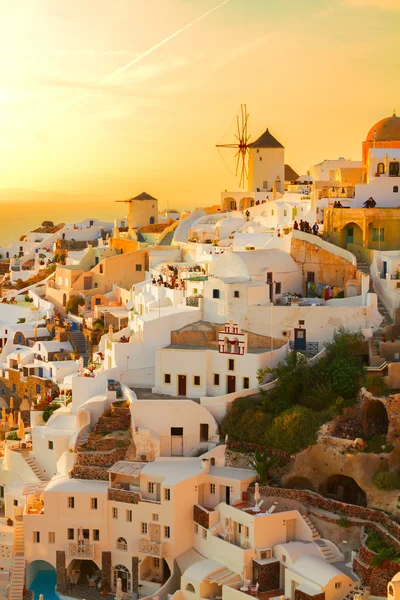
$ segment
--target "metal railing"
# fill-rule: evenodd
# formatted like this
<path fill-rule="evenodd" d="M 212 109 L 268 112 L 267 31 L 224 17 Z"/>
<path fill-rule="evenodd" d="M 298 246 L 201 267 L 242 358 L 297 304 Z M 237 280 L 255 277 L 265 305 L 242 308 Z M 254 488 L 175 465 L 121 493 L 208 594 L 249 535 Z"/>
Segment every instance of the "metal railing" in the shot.
<path fill-rule="evenodd" d="M 319 353 L 318 352 L 318 348 L 319 346 L 318 342 L 306 342 L 303 348 L 301 347 L 296 347 L 296 342 L 294 341 L 289 341 L 289 347 L 291 350 L 295 350 L 299 352 L 305 353 L 308 356 L 314 356 Z"/>

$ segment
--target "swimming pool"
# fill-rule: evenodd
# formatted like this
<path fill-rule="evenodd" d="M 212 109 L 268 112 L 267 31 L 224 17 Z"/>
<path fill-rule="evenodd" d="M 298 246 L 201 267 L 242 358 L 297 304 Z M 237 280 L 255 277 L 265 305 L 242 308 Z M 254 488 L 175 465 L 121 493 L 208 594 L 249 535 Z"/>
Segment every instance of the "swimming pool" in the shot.
<path fill-rule="evenodd" d="M 28 589 L 34 592 L 34 600 L 38 600 L 40 594 L 43 594 L 45 600 L 60 600 L 60 596 L 56 593 L 55 589 L 56 583 L 56 575 L 55 571 L 43 570 L 38 572 Z"/>

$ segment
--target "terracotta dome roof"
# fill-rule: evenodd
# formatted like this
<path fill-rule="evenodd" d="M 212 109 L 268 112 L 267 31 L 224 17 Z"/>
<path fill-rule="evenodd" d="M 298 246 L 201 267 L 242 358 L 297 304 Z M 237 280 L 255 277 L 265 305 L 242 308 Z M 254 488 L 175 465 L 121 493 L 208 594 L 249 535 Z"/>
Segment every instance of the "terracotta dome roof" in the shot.
<path fill-rule="evenodd" d="M 375 124 L 370 130 L 365 141 L 374 142 L 374 134 L 376 130 L 376 141 L 400 141 L 400 118 L 394 112 L 393 115 L 382 120 Z"/>

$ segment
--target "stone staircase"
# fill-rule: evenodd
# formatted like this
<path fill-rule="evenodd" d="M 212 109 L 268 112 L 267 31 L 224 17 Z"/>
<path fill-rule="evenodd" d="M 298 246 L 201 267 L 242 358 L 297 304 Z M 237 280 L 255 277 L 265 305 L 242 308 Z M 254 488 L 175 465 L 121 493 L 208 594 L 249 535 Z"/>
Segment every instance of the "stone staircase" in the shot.
<path fill-rule="evenodd" d="M 312 540 L 315 542 L 321 539 L 320 535 L 318 531 L 312 522 L 310 518 L 306 515 L 302 515 L 303 518 L 306 523 L 310 529 L 312 533 Z"/>
<path fill-rule="evenodd" d="M 340 560 L 340 559 L 324 541 L 324 540 L 320 539 L 319 540 L 315 540 L 325 560 L 330 563 Z"/>
<path fill-rule="evenodd" d="M 24 534 L 23 519 L 21 515 L 15 518 L 14 525 L 14 554 L 11 572 L 11 576 L 9 596 L 9 600 L 22 600 L 25 580 L 25 565 L 26 567 L 24 548 Z"/>
<path fill-rule="evenodd" d="M 174 235 L 175 231 L 170 231 L 162 238 L 158 245 L 161 246 L 169 246 L 172 244 L 174 237 Z"/>
<path fill-rule="evenodd" d="M 322 555 L 325 560 L 330 563 L 335 562 L 342 559 L 335 554 L 335 553 L 326 543 L 321 537 L 317 529 L 311 520 L 307 515 L 302 515 L 302 517 L 310 529 L 312 533 L 312 541 L 317 544 Z"/>
<path fill-rule="evenodd" d="M 78 351 L 80 356 L 84 359 L 85 366 L 87 366 L 90 357 L 88 352 L 86 338 L 80 330 L 71 330 L 70 333 L 71 338 L 71 342 L 74 348 Z"/>

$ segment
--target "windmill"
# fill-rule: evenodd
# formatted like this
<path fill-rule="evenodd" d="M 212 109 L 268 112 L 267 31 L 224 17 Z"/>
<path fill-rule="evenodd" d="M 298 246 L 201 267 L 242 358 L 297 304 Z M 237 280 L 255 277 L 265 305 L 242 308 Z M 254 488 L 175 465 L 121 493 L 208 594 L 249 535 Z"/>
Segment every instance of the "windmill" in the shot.
<path fill-rule="evenodd" d="M 236 149 L 235 159 L 236 157 L 236 176 L 239 176 L 239 186 L 244 188 L 248 175 L 246 161 L 249 150 L 249 146 L 248 144 L 250 137 L 247 131 L 249 114 L 247 112 L 246 104 L 241 104 L 240 114 L 236 117 L 237 125 L 237 132 L 235 135 L 237 141 L 232 143 L 224 144 L 217 144 L 216 148 L 225 148 Z"/>

